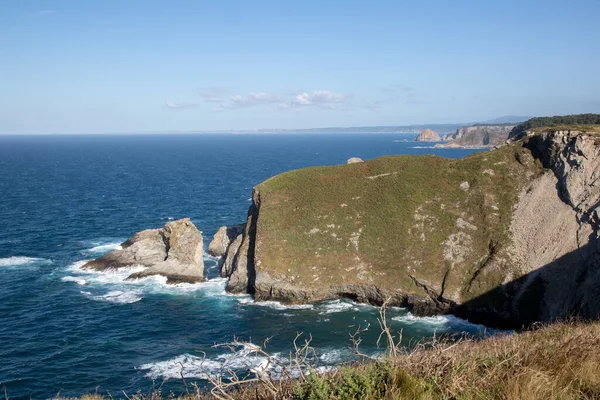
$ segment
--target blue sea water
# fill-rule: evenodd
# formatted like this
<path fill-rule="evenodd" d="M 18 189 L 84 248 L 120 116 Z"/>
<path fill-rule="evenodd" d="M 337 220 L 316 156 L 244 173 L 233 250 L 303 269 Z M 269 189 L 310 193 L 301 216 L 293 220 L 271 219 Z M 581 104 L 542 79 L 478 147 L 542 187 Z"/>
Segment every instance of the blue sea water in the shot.
<path fill-rule="evenodd" d="M 297 331 L 311 334 L 321 364 L 328 367 L 348 359 L 349 334 L 360 328 L 365 353 L 377 353 L 377 309 L 347 301 L 330 301 L 314 305 L 289 307 L 275 302 L 253 303 L 251 297 L 225 294 L 225 280 L 219 278 L 216 260 L 206 256 L 206 281 L 199 284 L 166 285 L 164 279 L 153 277 L 132 282 L 123 280 L 130 273 L 90 273 L 79 270 L 84 261 L 114 249 L 135 232 L 164 225 L 168 220 L 189 217 L 203 233 L 207 244 L 220 225 L 244 223 L 253 186 L 278 173 L 307 166 L 341 164 L 351 157 L 371 158 L 396 154 L 435 154 L 448 157 L 462 157 L 478 150 L 438 149 L 413 143 L 414 135 L 260 135 L 206 134 L 198 135 L 80 135 L 0 136 L 0 361 L 0 385 L 11 398 L 47 398 L 55 395 L 72 396 L 95 392 L 121 397 L 124 392 L 149 391 L 162 385 L 162 392 L 183 393 L 182 373 L 188 385 L 195 381 L 200 385 L 207 384 L 203 372 L 216 373 L 227 361 L 226 350 L 212 346 L 236 338 L 259 344 L 269 337 L 267 350 L 276 355 L 288 354 Z M 483 333 L 485 328 L 451 317 L 418 318 L 399 308 L 388 312 L 392 329 L 402 332 L 405 345 L 420 339 L 442 334 Z M 233 366 L 241 369 L 255 365 L 261 360 L 250 356 Z"/>

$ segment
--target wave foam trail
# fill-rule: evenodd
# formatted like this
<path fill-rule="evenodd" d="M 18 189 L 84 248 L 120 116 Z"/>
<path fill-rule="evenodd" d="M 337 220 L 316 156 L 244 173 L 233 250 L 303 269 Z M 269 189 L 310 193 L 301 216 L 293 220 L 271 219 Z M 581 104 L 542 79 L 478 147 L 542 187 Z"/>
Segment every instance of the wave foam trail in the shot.
<path fill-rule="evenodd" d="M 354 311 L 358 310 L 357 304 L 345 301 L 339 300 L 335 300 L 331 301 L 326 301 L 319 306 L 325 309 L 318 314 L 324 315 L 341 312 L 350 311 Z"/>
<path fill-rule="evenodd" d="M 277 310 L 301 310 L 312 309 L 315 307 L 311 304 L 298 304 L 288 305 L 275 301 L 252 301 L 248 302 L 247 299 L 241 298 L 243 299 L 237 300 L 241 302 L 239 303 L 264 307 L 268 307 Z"/>
<path fill-rule="evenodd" d="M 227 279 L 223 278 L 208 279 L 199 283 L 189 283 L 167 284 L 167 277 L 156 275 L 136 279 L 126 280 L 130 275 L 136 272 L 142 271 L 147 268 L 143 266 L 134 266 L 115 270 L 97 271 L 80 269 L 87 261 L 83 260 L 74 263 L 66 268 L 68 275 L 60 279 L 65 282 L 73 282 L 83 285 L 88 285 L 93 293 L 88 298 L 100 301 L 108 301 L 116 303 L 129 303 L 138 301 L 146 294 L 158 294 L 181 295 L 198 292 L 203 293 L 206 297 L 233 296 L 241 299 L 250 296 L 228 295 L 225 290 Z M 109 293 L 98 296 L 98 289 L 104 289 Z"/>
<path fill-rule="evenodd" d="M 97 245 L 89 249 L 84 250 L 80 251 L 85 254 L 98 254 L 107 253 L 116 250 L 122 249 L 121 242 L 115 242 L 113 243 L 109 243 L 105 244 Z"/>
<path fill-rule="evenodd" d="M 115 290 L 103 295 L 93 295 L 89 292 L 80 292 L 88 297 L 93 300 L 102 301 L 120 304 L 128 304 L 137 302 L 142 300 L 141 291 L 123 291 Z"/>
<path fill-rule="evenodd" d="M 209 374 L 211 374 L 215 371 L 220 371 L 223 365 L 219 362 L 188 354 L 183 354 L 172 359 L 158 362 L 143 364 L 136 369 L 149 370 L 145 377 L 155 380 L 160 378 L 165 379 L 173 379 L 180 378 L 182 375 L 187 378 L 208 379 Z"/>
<path fill-rule="evenodd" d="M 201 357 L 189 354 L 183 354 L 168 360 L 143 364 L 135 369 L 147 370 L 146 377 L 155 380 L 160 378 L 165 379 L 173 378 L 178 379 L 182 376 L 189 378 L 207 379 L 212 377 L 222 376 L 227 379 L 230 370 L 244 373 L 248 370 L 256 375 L 268 374 L 272 379 L 280 379 L 284 376 L 300 377 L 300 370 L 296 367 L 290 367 L 290 360 L 277 353 L 272 354 L 270 358 L 259 352 L 260 347 L 251 343 L 233 346 L 240 349 L 236 352 L 218 355 L 212 358 Z M 322 373 L 336 369 L 334 365 L 342 361 L 347 355 L 345 350 L 334 349 L 322 354 L 319 358 L 320 363 L 326 364 L 317 367 L 316 372 Z M 306 375 L 312 371 L 308 368 L 302 367 L 303 371 Z"/>
<path fill-rule="evenodd" d="M 409 312 L 403 315 L 391 318 L 392 320 L 402 322 L 403 324 L 412 325 L 420 324 L 431 328 L 451 328 L 464 331 L 492 332 L 493 330 L 483 325 L 475 324 L 463 319 L 457 317 L 453 315 L 443 315 L 423 317 L 417 317 Z"/>
<path fill-rule="evenodd" d="M 11 256 L 13 257 L 0 258 L 0 267 L 9 266 L 21 266 L 29 264 L 39 263 L 51 263 L 52 261 L 47 259 L 31 257 L 19 256 Z"/>
<path fill-rule="evenodd" d="M 71 276 L 66 276 L 61 278 L 61 280 L 65 282 L 74 282 L 78 284 L 79 285 L 84 285 L 88 282 L 86 280 L 79 277 Z"/>

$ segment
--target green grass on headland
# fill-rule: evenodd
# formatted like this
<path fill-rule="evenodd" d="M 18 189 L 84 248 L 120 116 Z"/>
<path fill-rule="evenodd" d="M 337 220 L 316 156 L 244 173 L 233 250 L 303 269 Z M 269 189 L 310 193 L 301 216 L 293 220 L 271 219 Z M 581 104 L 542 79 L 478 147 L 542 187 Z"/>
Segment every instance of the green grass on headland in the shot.
<path fill-rule="evenodd" d="M 567 130 L 591 132 L 600 132 L 600 114 L 580 114 L 576 115 L 572 115 L 547 117 L 539 117 L 533 118 L 518 125 L 510 132 L 510 137 L 518 137 L 527 131 L 540 132 L 550 130 L 556 131 L 559 130 Z"/>
<path fill-rule="evenodd" d="M 293 277 L 295 285 L 306 287 L 327 286 L 342 283 L 363 283 L 410 293 L 424 293 L 411 278 L 412 274 L 438 288 L 451 298 L 460 298 L 464 301 L 477 296 L 502 282 L 503 276 L 485 275 L 489 281 L 471 285 L 473 275 L 492 247 L 497 253 L 510 244 L 509 228 L 514 206 L 523 187 L 543 170 L 528 151 L 519 144 L 506 146 L 491 152 L 480 153 L 461 159 L 451 159 L 434 156 L 395 156 L 381 157 L 362 163 L 329 167 L 316 167 L 287 172 L 274 177 L 256 186 L 260 196 L 260 209 L 257 230 L 257 268 L 273 275 Z"/>

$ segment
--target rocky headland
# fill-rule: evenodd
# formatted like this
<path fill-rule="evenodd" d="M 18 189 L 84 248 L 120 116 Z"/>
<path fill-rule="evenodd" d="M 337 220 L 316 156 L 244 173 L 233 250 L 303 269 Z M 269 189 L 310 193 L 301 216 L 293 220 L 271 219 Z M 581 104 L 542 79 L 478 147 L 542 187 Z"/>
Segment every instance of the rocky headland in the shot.
<path fill-rule="evenodd" d="M 493 147 L 504 143 L 509 138 L 509 134 L 515 126 L 513 125 L 475 125 L 477 126 L 460 127 L 455 133 L 444 135 L 443 140 L 449 142 L 442 144 L 436 144 L 435 147 L 448 148 L 453 148 L 457 147 L 461 148 L 476 147 Z"/>
<path fill-rule="evenodd" d="M 223 258 L 221 274 L 229 278 L 227 291 L 253 294 L 256 301 L 272 299 L 290 303 L 303 303 L 345 297 L 372 304 L 381 304 L 388 298 L 394 305 L 410 307 L 415 314 L 453 313 L 473 321 L 499 327 L 516 328 L 538 321 L 548 321 L 573 315 L 597 318 L 600 312 L 600 263 L 598 239 L 600 192 L 600 149 L 597 136 L 583 132 L 548 130 L 540 134 L 526 136 L 488 152 L 478 153 L 463 159 L 449 159 L 433 156 L 389 156 L 358 163 L 327 167 L 315 167 L 292 171 L 271 178 L 255 187 L 245 229 L 229 242 Z"/>
<path fill-rule="evenodd" d="M 133 279 L 155 275 L 165 276 L 168 283 L 175 283 L 186 282 L 193 283 L 202 281 L 204 273 L 203 248 L 203 241 L 202 234 L 188 218 L 168 222 L 163 228 L 145 230 L 137 233 L 122 244 L 122 248 L 106 254 L 85 264 L 82 268 L 92 270 L 102 271 L 107 270 L 117 270 L 121 268 L 136 266 L 148 267 L 142 271 L 131 274 L 127 279 Z"/>
<path fill-rule="evenodd" d="M 307 303 L 342 297 L 377 305 L 384 303 L 408 307 L 417 315 L 449 313 L 494 327 L 517 328 L 541 321 L 551 321 L 575 315 L 586 318 L 600 318 L 600 135 L 596 127 L 589 130 L 568 130 L 551 128 L 513 129 L 511 138 L 490 150 L 457 160 L 433 156 L 392 156 L 328 167 L 314 167 L 285 172 L 254 187 L 246 224 L 219 228 L 209 246 L 209 254 L 220 258 L 220 275 L 228 278 L 227 291 L 252 294 L 256 301 L 277 300 L 288 303 Z M 166 276 L 169 283 L 202 281 L 203 277 L 202 235 L 188 218 L 167 223 L 164 228 L 142 231 L 122 244 L 122 248 L 85 264 L 84 269 L 106 270 L 142 264 L 147 269 L 130 275 L 131 279 L 157 274 Z"/>
<path fill-rule="evenodd" d="M 415 141 L 422 142 L 437 142 L 442 140 L 442 139 L 436 132 L 432 130 L 427 128 L 428 129 L 425 129 L 416 137 Z"/>

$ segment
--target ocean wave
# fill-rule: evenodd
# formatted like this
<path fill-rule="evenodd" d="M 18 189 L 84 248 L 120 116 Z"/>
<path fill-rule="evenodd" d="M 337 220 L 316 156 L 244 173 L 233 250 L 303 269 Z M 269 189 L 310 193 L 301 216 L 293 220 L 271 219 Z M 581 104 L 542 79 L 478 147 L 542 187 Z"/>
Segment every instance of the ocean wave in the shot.
<path fill-rule="evenodd" d="M 168 360 L 143 364 L 135 369 L 148 370 L 145 376 L 152 379 L 164 378 L 163 379 L 181 378 L 182 375 L 188 378 L 208 379 L 209 376 L 214 377 L 228 374 L 228 370 L 237 371 L 249 371 L 257 374 L 261 374 L 272 369 L 278 363 L 273 361 L 279 360 L 279 353 L 272 354 L 271 359 L 258 351 L 262 348 L 252 343 L 246 343 L 232 346 L 236 351 L 231 352 L 218 355 L 213 358 L 209 358 L 188 354 L 183 354 Z"/>
<path fill-rule="evenodd" d="M 102 254 L 110 252 L 115 250 L 122 249 L 121 242 L 112 242 L 110 243 L 100 244 L 88 249 L 82 250 L 81 253 L 86 254 Z"/>
<path fill-rule="evenodd" d="M 435 148 L 434 146 L 410 146 L 406 148 L 415 149 L 420 149 Z"/>
<path fill-rule="evenodd" d="M 475 324 L 463 319 L 457 317 L 453 315 L 444 315 L 421 317 L 417 317 L 409 312 L 403 315 L 391 318 L 392 320 L 400 322 L 406 325 L 414 325 L 418 324 L 430 328 L 451 328 L 468 332 L 478 331 L 479 332 L 485 332 L 487 331 L 492 332 L 493 330 L 483 325 Z"/>
<path fill-rule="evenodd" d="M 87 297 L 93 300 L 113 303 L 120 304 L 128 304 L 137 302 L 142 299 L 142 294 L 140 290 L 127 291 L 123 291 L 115 290 L 116 291 L 111 291 L 103 295 L 94 295 L 90 292 L 82 291 L 81 293 Z"/>
<path fill-rule="evenodd" d="M 263 307 L 268 307 L 277 310 L 302 310 L 313 309 L 315 305 L 309 304 L 292 304 L 290 305 L 281 303 L 281 302 L 269 300 L 270 301 L 248 301 L 245 299 L 239 299 L 240 303 L 245 304 L 253 305 Z"/>
<path fill-rule="evenodd" d="M 225 290 L 227 279 L 223 278 L 208 279 L 199 283 L 189 283 L 167 284 L 167 277 L 156 275 L 129 280 L 127 279 L 131 274 L 145 270 L 144 266 L 134 266 L 112 270 L 98 271 L 80 269 L 88 260 L 81 260 L 70 265 L 65 269 L 69 274 L 60 279 L 65 282 L 73 282 L 90 287 L 90 291 L 95 292 L 88 297 L 94 300 L 102 301 L 121 302 L 119 299 L 131 300 L 140 298 L 149 294 L 162 294 L 183 295 L 196 292 L 202 292 L 206 297 L 233 296 L 243 299 L 245 295 L 228 295 Z M 103 288 L 106 294 L 98 294 Z"/>
<path fill-rule="evenodd" d="M 53 261 L 47 259 L 31 257 L 19 256 L 11 256 L 13 257 L 0 258 L 0 267 L 9 266 L 22 266 L 30 264 L 39 264 L 43 263 L 44 264 L 50 263 Z"/>
<path fill-rule="evenodd" d="M 67 282 L 74 282 L 78 284 L 79 285 L 84 285 L 88 282 L 86 280 L 81 278 L 82 277 L 70 276 L 65 276 L 61 278 L 62 281 Z"/>
<path fill-rule="evenodd" d="M 141 365 L 135 369 L 148 371 L 144 376 L 151 379 L 180 379 L 182 375 L 187 378 L 207 379 L 219 376 L 227 378 L 231 370 L 244 375 L 248 371 L 256 375 L 268 375 L 274 379 L 281 379 L 283 375 L 297 379 L 301 374 L 297 366 L 292 366 L 289 359 L 283 356 L 278 352 L 272 354 L 268 357 L 260 351 L 260 347 L 251 343 L 247 343 L 242 346 L 233 346 L 236 351 L 215 356 L 211 358 L 194 355 L 188 353 L 180 355 L 168 360 L 148 363 Z M 323 373 L 334 370 L 338 364 L 351 356 L 350 351 L 343 349 L 331 349 L 312 361 L 318 364 L 323 364 L 314 369 L 319 373 Z M 303 366 L 301 371 L 305 374 L 310 374 L 310 369 Z"/>
<path fill-rule="evenodd" d="M 354 311 L 358 310 L 357 303 L 353 303 L 348 301 L 340 300 L 335 300 L 331 301 L 327 301 L 319 304 L 319 308 L 323 308 L 324 310 L 318 313 L 322 315 L 350 311 Z"/>

